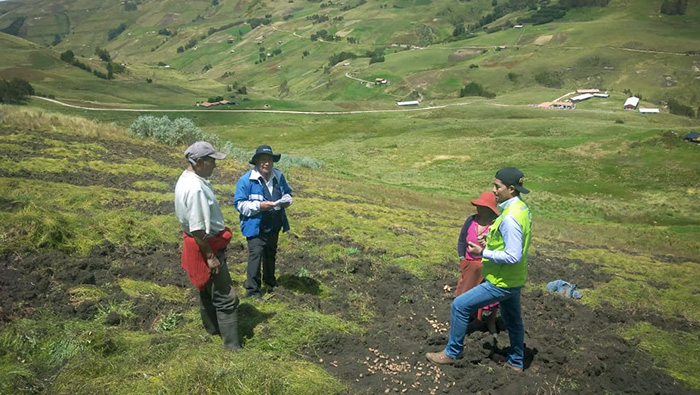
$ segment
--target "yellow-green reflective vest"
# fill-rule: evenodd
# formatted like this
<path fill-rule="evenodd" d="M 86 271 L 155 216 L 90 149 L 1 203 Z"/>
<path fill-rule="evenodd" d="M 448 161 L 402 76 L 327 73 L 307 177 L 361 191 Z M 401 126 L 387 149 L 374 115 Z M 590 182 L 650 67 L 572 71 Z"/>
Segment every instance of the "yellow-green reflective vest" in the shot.
<path fill-rule="evenodd" d="M 531 240 L 531 214 L 527 205 L 521 200 L 516 200 L 507 207 L 495 221 L 491 226 L 488 235 L 486 249 L 493 251 L 500 251 L 505 249 L 505 243 L 499 227 L 504 217 L 508 215 L 513 216 L 520 225 L 522 229 L 522 238 L 523 242 L 522 259 L 516 264 L 498 264 L 491 261 L 486 258 L 482 259 L 482 275 L 486 280 L 499 287 L 506 288 L 522 287 L 525 283 L 527 278 L 527 254 Z"/>

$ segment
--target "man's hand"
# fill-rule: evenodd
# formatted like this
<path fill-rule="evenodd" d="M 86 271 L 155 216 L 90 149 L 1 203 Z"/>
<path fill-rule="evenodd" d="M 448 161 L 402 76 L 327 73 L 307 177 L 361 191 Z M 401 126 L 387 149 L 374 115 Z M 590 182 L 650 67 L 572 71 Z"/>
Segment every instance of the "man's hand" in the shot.
<path fill-rule="evenodd" d="M 481 256 L 482 252 L 484 248 L 479 244 L 476 244 L 472 242 L 467 242 L 468 244 L 467 249 L 471 256 L 472 255 L 477 256 Z"/>
<path fill-rule="evenodd" d="M 481 235 L 479 235 L 477 239 L 481 247 L 484 248 L 486 247 L 487 237 L 489 235 L 483 234 Z"/>
<path fill-rule="evenodd" d="M 260 203 L 260 209 L 264 211 L 268 211 L 274 209 L 275 205 L 274 202 L 270 201 L 263 201 L 261 202 Z"/>
<path fill-rule="evenodd" d="M 207 258 L 207 264 L 209 268 L 212 275 L 218 274 L 220 263 L 218 259 L 215 255 L 211 255 L 211 256 Z"/>

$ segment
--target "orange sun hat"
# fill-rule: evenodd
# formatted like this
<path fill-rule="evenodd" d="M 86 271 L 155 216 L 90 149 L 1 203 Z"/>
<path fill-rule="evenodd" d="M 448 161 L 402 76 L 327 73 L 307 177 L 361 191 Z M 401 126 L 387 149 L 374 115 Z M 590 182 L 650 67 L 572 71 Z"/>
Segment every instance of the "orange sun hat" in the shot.
<path fill-rule="evenodd" d="M 475 206 L 481 206 L 486 207 L 492 210 L 496 215 L 500 215 L 500 211 L 498 210 L 496 196 L 491 192 L 483 192 L 477 200 L 471 200 L 471 204 Z"/>

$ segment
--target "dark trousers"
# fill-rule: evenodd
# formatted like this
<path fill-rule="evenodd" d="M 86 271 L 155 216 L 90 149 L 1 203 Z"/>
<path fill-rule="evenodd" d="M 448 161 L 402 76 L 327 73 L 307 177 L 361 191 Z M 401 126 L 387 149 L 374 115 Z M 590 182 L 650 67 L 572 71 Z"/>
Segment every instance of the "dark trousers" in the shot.
<path fill-rule="evenodd" d="M 257 295 L 261 295 L 261 268 L 262 270 L 262 279 L 265 284 L 271 287 L 277 286 L 275 274 L 275 262 L 278 242 L 279 230 L 268 233 L 261 233 L 260 236 L 247 238 L 247 244 L 249 253 L 247 269 L 247 278 L 245 286 L 246 290 L 246 296 Z"/>
<path fill-rule="evenodd" d="M 228 322 L 236 313 L 236 309 L 239 304 L 239 300 L 235 292 L 226 262 L 224 251 L 220 251 L 217 256 L 221 264 L 218 273 L 212 276 L 205 290 L 200 292 L 200 312 L 203 324 L 207 332 L 212 335 L 220 333 L 220 321 Z"/>

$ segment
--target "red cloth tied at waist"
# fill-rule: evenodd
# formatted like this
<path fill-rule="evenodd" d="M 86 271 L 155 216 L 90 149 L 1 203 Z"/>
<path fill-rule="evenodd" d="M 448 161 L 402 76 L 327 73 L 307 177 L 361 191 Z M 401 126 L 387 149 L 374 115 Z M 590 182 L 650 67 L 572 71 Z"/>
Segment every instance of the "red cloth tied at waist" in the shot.
<path fill-rule="evenodd" d="M 183 232 L 183 244 L 181 265 L 188 275 L 191 282 L 197 289 L 201 291 L 205 290 L 211 276 L 210 270 L 202 253 L 194 238 Z M 226 248 L 232 237 L 232 232 L 227 226 L 219 235 L 205 239 L 208 243 L 214 253 L 218 255 L 219 251 Z"/>

